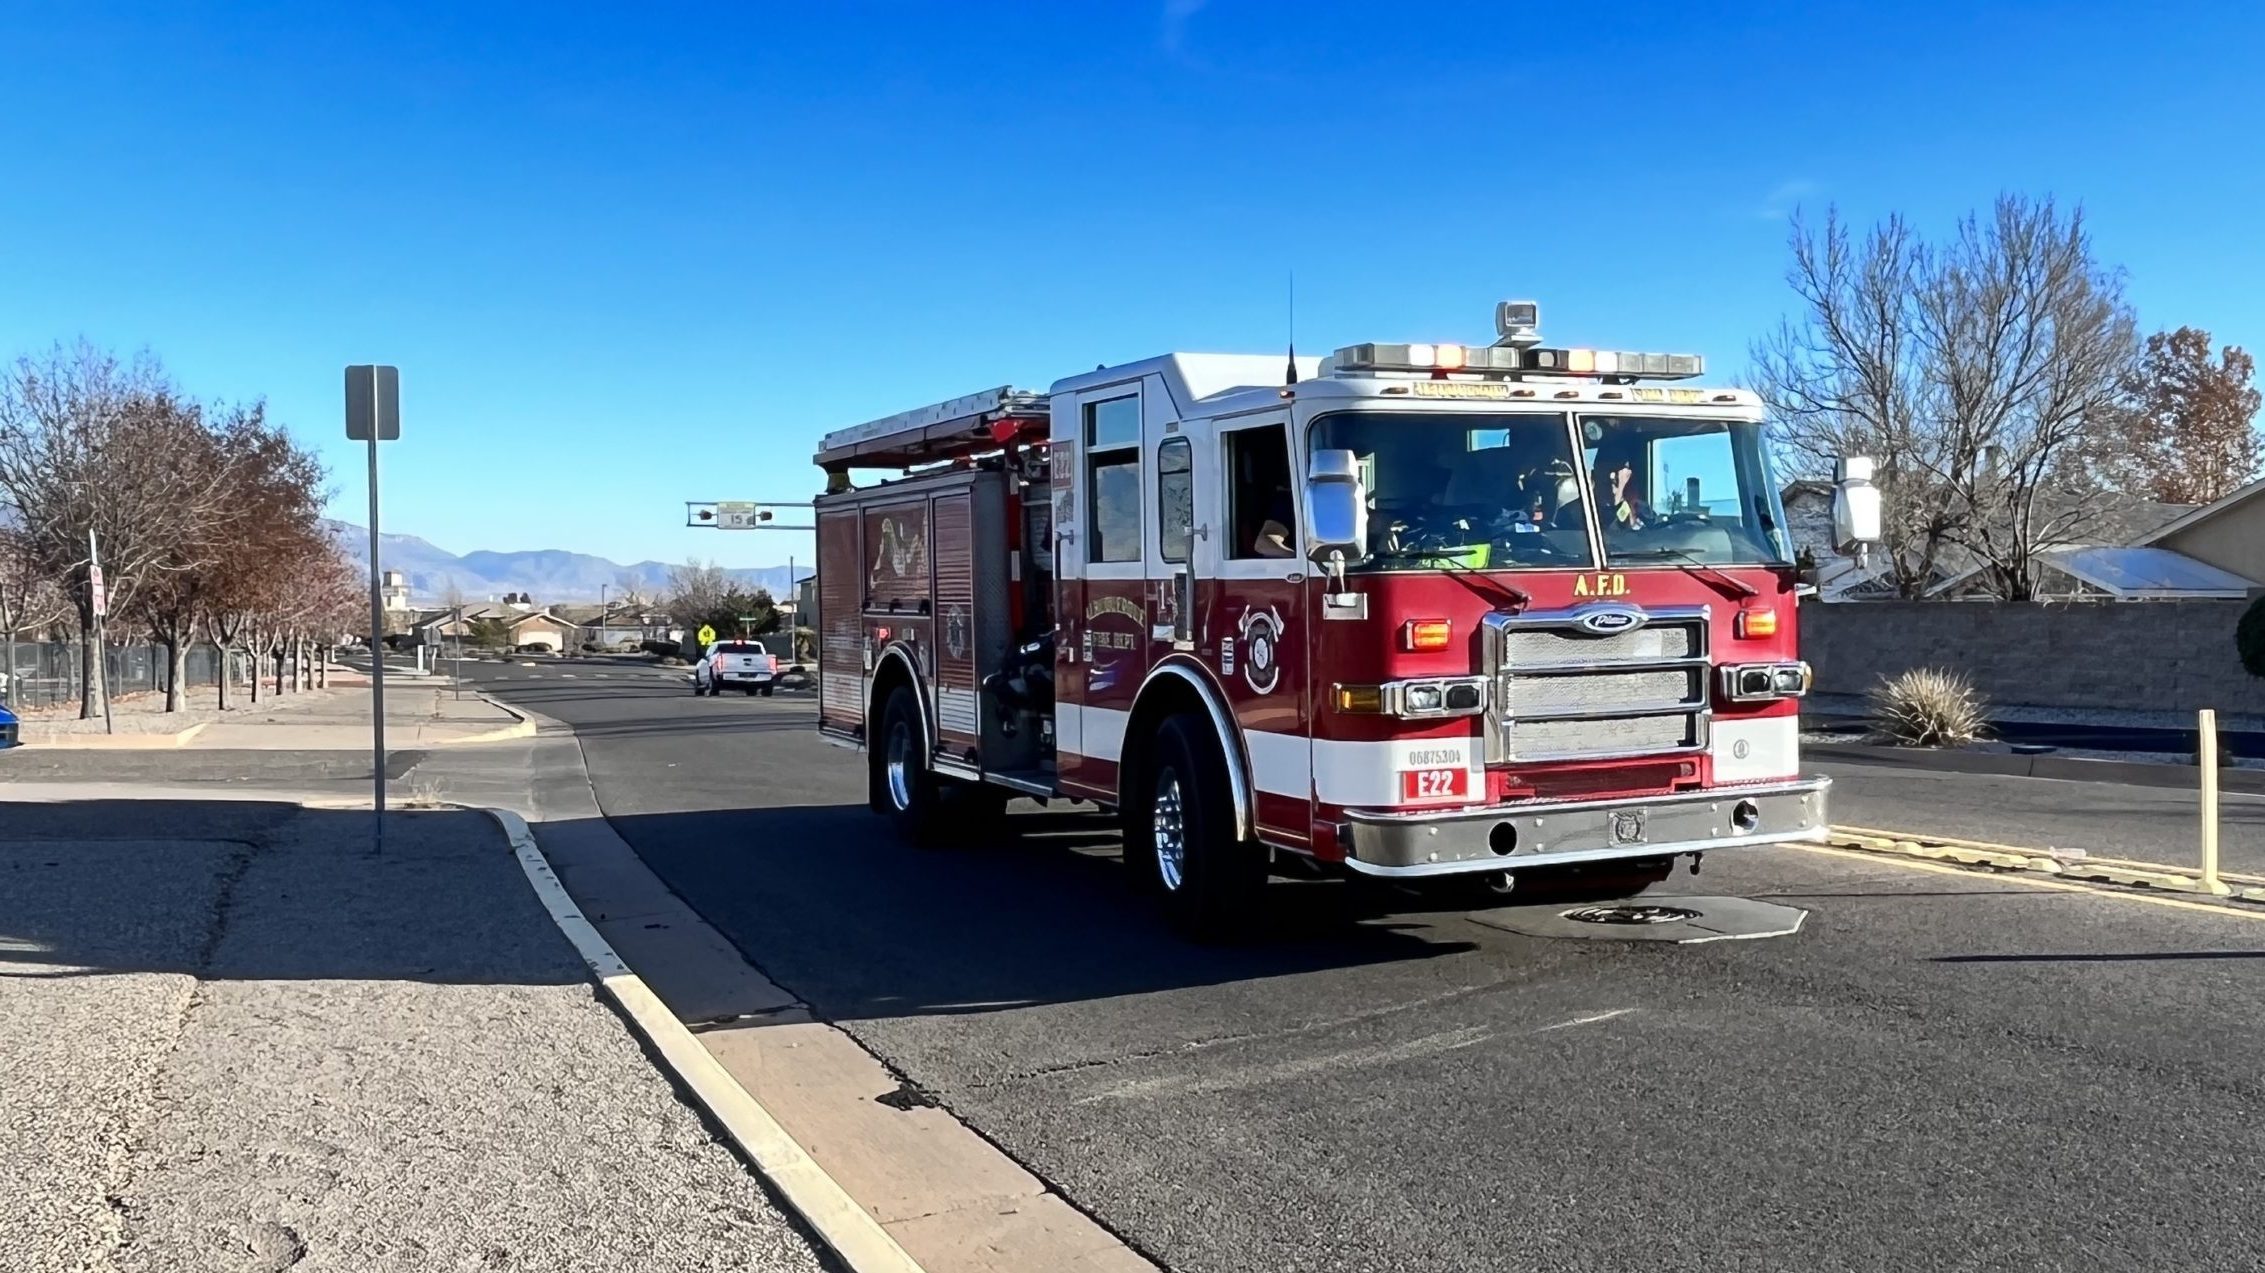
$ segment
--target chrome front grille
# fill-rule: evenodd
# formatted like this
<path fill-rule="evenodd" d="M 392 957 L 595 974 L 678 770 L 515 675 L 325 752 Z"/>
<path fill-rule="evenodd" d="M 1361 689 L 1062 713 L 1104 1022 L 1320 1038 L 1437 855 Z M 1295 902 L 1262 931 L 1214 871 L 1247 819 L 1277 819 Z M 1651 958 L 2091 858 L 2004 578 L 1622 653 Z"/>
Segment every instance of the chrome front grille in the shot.
<path fill-rule="evenodd" d="M 1624 605 L 1593 605 L 1565 610 L 1489 616 L 1486 634 L 1487 670 L 1493 685 L 1487 760 L 1512 763 L 1599 759 L 1694 752 L 1706 747 L 1709 724 L 1708 612 L 1703 608 L 1648 611 Z"/>
<path fill-rule="evenodd" d="M 1506 664 L 1528 667 L 1601 660 L 1652 661 L 1703 657 L 1705 651 L 1703 626 L 1698 624 L 1656 621 L 1630 632 L 1594 636 L 1569 627 L 1510 627 L 1502 633 L 1502 654 Z"/>
<path fill-rule="evenodd" d="M 1515 717 L 1544 716 L 1569 712 L 1607 712 L 1658 707 L 1693 702 L 1706 690 L 1704 666 L 1616 672 L 1611 674 L 1575 673 L 1516 675 L 1498 678 L 1508 714 Z"/>
<path fill-rule="evenodd" d="M 1662 754 L 1695 748 L 1702 742 L 1696 715 L 1685 714 L 1594 719 L 1547 719 L 1523 721 L 1514 725 L 1512 739 L 1526 755 L 1513 754 L 1510 759 L 1555 759 L 1577 757 Z"/>

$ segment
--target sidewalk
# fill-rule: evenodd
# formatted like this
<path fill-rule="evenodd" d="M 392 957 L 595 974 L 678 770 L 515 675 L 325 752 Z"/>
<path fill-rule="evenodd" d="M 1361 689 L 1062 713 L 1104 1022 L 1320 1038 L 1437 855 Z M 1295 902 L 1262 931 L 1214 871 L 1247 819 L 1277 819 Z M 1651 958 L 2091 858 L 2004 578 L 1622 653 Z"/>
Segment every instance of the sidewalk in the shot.
<path fill-rule="evenodd" d="M 22 719 L 25 749 L 46 748 L 367 751 L 371 744 L 371 697 L 366 676 L 335 668 L 328 689 L 265 696 L 255 707 L 241 691 L 232 693 L 230 711 L 218 712 L 209 690 L 193 697 L 183 711 L 171 714 L 152 709 L 162 704 L 143 701 L 114 709 L 115 734 L 106 732 L 102 720 L 31 716 Z M 535 728 L 521 717 L 466 688 L 460 693 L 448 682 L 427 678 L 389 678 L 385 695 L 388 749 L 417 749 L 530 736 Z"/>
<path fill-rule="evenodd" d="M 21 1273 L 55 1270 L 820 1269 L 812 1247 L 661 1078 L 532 894 L 500 831 L 480 813 L 397 814 L 381 857 L 369 853 L 369 815 L 255 801 L 128 801 L 124 788 L 21 789 L 68 803 L 0 803 L 0 1093 L 0 1170 L 11 1183 L 10 1205 L 0 1209 L 0 1269 Z"/>

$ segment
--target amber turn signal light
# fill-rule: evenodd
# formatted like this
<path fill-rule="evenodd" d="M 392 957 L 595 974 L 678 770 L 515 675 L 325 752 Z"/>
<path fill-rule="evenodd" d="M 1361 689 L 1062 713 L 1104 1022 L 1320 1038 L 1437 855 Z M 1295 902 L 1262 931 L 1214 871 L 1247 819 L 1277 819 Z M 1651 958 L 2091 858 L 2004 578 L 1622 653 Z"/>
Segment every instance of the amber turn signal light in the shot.
<path fill-rule="evenodd" d="M 1406 621 L 1402 629 L 1402 641 L 1404 649 L 1413 652 L 1447 650 L 1452 638 L 1452 622 L 1444 619 L 1419 619 Z"/>

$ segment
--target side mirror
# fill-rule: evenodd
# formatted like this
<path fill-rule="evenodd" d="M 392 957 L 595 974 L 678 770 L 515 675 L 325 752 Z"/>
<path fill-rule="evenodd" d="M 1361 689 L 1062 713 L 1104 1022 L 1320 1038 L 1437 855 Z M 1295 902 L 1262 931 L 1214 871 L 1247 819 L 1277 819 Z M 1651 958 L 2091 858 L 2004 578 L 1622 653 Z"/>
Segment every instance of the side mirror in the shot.
<path fill-rule="evenodd" d="M 1355 453 L 1345 449 L 1324 449 L 1313 452 L 1305 487 L 1305 535 L 1309 559 L 1319 562 L 1356 561 L 1367 555 L 1367 494 L 1361 482 Z"/>
<path fill-rule="evenodd" d="M 1833 535 L 1835 552 L 1861 558 L 1883 539 L 1883 495 L 1871 481 L 1874 469 L 1873 461 L 1868 457 L 1848 456 L 1836 462 L 1836 485 L 1833 503 Z"/>

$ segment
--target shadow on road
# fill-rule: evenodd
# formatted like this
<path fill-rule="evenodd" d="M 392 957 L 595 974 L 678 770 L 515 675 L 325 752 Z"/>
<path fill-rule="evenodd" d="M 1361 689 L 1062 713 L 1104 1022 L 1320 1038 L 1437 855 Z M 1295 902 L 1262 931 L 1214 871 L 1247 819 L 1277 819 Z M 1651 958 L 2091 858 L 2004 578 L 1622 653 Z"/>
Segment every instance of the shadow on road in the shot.
<path fill-rule="evenodd" d="M 999 1008 L 1134 996 L 1186 987 L 1269 979 L 1370 964 L 1429 959 L 1473 949 L 1416 923 L 1363 915 L 1364 896 L 1337 882 L 1277 881 L 1245 942 L 1200 946 L 1172 931 L 1126 877 L 1115 823 L 1093 813 L 1030 809 L 1011 815 L 1014 832 L 958 848 L 919 850 L 897 841 L 863 805 L 833 804 L 617 816 L 607 820 L 655 872 L 774 979 L 828 1016 L 840 1019 L 980 1012 Z"/>
<path fill-rule="evenodd" d="M 569 985 L 585 980 L 578 960 L 534 895 L 498 828 L 485 814 L 466 811 L 399 812 L 389 815 L 384 852 L 372 853 L 371 814 L 251 800 L 93 800 L 52 803 L 0 802 L 0 979 L 177 972 L 208 979 L 403 981 L 451 984 Z"/>
<path fill-rule="evenodd" d="M 2014 954 L 1985 954 L 1938 956 L 1932 962 L 1956 964 L 2045 963 L 2104 963 L 2213 960 L 2236 960 L 2265 958 L 2265 951 L 2167 951 L 2162 952 L 2112 953 Z"/>

